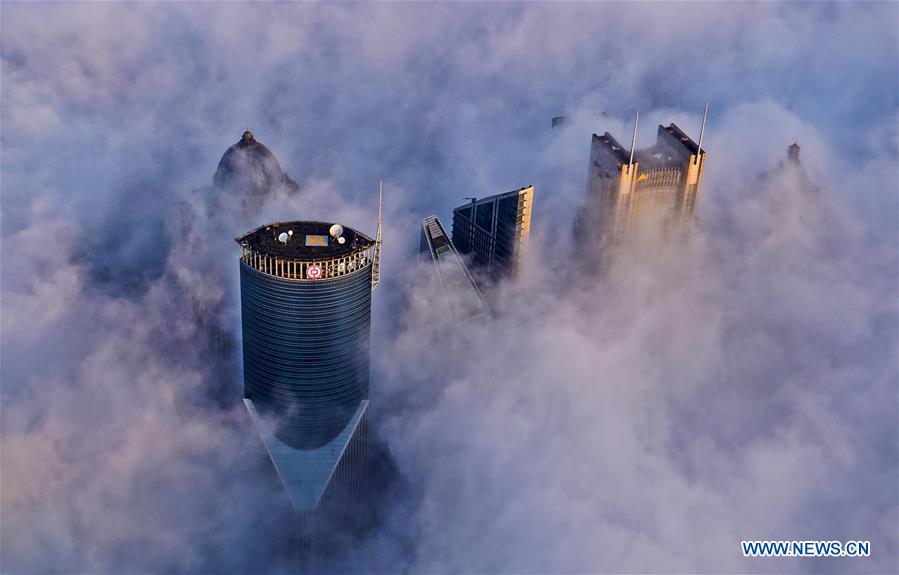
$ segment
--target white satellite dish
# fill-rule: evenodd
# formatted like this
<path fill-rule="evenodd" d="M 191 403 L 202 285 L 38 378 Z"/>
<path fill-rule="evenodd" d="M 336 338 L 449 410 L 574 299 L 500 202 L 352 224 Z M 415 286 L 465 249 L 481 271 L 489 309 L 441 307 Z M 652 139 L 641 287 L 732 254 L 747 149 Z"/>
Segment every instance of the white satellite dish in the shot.
<path fill-rule="evenodd" d="M 343 227 L 339 224 L 335 224 L 330 227 L 329 232 L 332 237 L 339 238 L 343 235 L 344 231 Z"/>
<path fill-rule="evenodd" d="M 337 240 L 339 244 L 343 244 L 346 242 L 346 238 L 342 236 L 341 236 L 337 238 Z"/>
<path fill-rule="evenodd" d="M 284 232 L 283 232 L 278 235 L 278 241 L 284 244 L 288 242 L 289 237 L 290 237 L 288 233 Z"/>

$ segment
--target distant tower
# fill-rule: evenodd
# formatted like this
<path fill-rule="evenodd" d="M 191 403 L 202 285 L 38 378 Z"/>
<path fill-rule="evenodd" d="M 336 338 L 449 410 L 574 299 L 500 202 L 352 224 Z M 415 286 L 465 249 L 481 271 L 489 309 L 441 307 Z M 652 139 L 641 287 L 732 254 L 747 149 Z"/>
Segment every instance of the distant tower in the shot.
<path fill-rule="evenodd" d="M 297 183 L 283 172 L 276 158 L 266 146 L 256 140 L 250 131 L 245 131 L 239 141 L 227 149 L 220 161 L 213 178 L 214 188 L 230 193 L 239 199 L 244 212 L 251 216 L 257 214 L 265 202 L 279 193 L 293 194 L 299 190 Z"/>
<path fill-rule="evenodd" d="M 790 188 L 790 194 L 802 194 L 806 199 L 813 198 L 820 199 L 820 188 L 812 182 L 800 160 L 800 146 L 795 142 L 787 148 L 786 158 L 779 162 L 775 168 L 758 176 L 759 180 L 759 185 L 768 186 L 779 176 L 791 175 L 797 179 Z"/>
<path fill-rule="evenodd" d="M 529 186 L 514 191 L 480 199 L 474 199 L 469 203 L 454 209 L 453 216 L 452 242 L 459 253 L 468 255 L 473 270 L 494 281 L 507 276 L 513 276 L 519 272 L 530 233 L 534 186 Z"/>
<path fill-rule="evenodd" d="M 363 505 L 366 470 L 366 425 L 369 391 L 369 348 L 371 320 L 372 269 L 376 264 L 377 242 L 358 231 L 337 224 L 314 221 L 270 223 L 236 238 L 241 247 L 240 280 L 245 402 L 294 507 L 315 524 L 322 518 L 349 513 Z"/>
<path fill-rule="evenodd" d="M 707 113 L 706 105 L 698 145 L 673 123 L 666 127 L 659 124 L 656 146 L 644 149 L 636 149 L 636 121 L 630 150 L 625 150 L 613 136 L 607 132 L 602 136 L 593 135 L 588 173 L 586 201 L 578 214 L 575 224 L 575 238 L 579 249 L 587 250 L 619 241 L 625 238 L 661 225 L 681 222 L 693 217 L 704 166 L 705 150 L 701 147 Z"/>

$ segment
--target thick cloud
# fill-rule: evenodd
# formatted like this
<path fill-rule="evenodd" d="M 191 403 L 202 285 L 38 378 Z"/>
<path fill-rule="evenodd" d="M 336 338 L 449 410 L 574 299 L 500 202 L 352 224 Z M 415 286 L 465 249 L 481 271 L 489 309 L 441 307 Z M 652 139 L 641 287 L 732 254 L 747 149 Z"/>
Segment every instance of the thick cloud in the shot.
<path fill-rule="evenodd" d="M 263 572 L 285 569 L 284 500 L 244 413 L 236 359 L 218 360 L 237 339 L 235 235 L 257 223 L 208 213 L 191 190 L 208 186 L 220 155 L 249 126 L 303 189 L 298 199 L 268 207 L 260 219 L 325 218 L 373 232 L 377 179 L 385 179 L 385 280 L 376 293 L 372 420 L 401 474 L 379 526 L 337 568 L 351 571 L 363 563 L 383 572 L 896 572 L 897 494 L 897 8 L 890 4 L 378 4 L 322 5 L 4 5 L 2 24 L 2 496 L 2 572 Z M 704 98 L 713 100 L 699 224 L 687 245 L 634 245 L 603 278 L 583 276 L 571 258 L 571 218 L 583 194 L 590 132 L 607 130 L 624 140 L 634 107 L 641 107 L 640 143 L 651 141 L 656 124 L 673 121 L 695 135 Z M 468 195 L 481 196 L 535 184 L 535 230 L 526 274 L 502 289 L 496 322 L 456 331 L 434 310 L 431 279 L 416 260 L 418 217 L 446 213 Z M 873 542 L 870 559 L 748 560 L 740 556 L 740 539 L 864 539 Z M 792 141 L 801 143 L 803 169 L 779 164 Z M 574 118 L 564 130 L 549 129 L 552 115 Z M 196 311 L 214 312 L 213 330 Z"/>

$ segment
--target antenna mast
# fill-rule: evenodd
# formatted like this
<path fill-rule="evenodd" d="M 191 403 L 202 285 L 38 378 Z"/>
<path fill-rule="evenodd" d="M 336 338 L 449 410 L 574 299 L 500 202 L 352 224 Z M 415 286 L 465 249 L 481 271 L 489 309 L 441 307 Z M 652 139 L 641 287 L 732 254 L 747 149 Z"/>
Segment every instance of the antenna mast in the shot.
<path fill-rule="evenodd" d="M 633 159 L 636 141 L 638 123 L 639 119 L 639 109 L 637 109 L 635 119 L 634 128 L 631 147 L 629 160 L 628 165 L 628 173 L 630 173 L 630 170 L 633 163 Z"/>
<path fill-rule="evenodd" d="M 700 159 L 702 150 L 702 143 L 704 134 L 704 130 L 707 118 L 707 117 L 709 103 L 708 99 L 705 104 L 704 112 L 703 116 L 698 144 L 698 148 L 697 152 L 696 161 L 698 163 Z"/>
<path fill-rule="evenodd" d="M 379 194 L 378 217 L 374 251 L 373 257 L 371 282 L 373 290 L 379 283 L 380 277 L 380 262 L 382 238 L 382 203 L 383 181 L 379 181 Z"/>

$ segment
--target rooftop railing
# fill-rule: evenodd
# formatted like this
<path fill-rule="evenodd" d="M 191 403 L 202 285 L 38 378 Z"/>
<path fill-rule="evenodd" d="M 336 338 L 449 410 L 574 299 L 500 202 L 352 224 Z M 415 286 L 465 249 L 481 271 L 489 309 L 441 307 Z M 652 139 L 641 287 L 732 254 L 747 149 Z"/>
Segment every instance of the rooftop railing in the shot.
<path fill-rule="evenodd" d="M 374 257 L 374 246 L 354 252 L 342 257 L 324 258 L 320 260 L 304 261 L 275 257 L 263 254 L 246 246 L 241 246 L 241 253 L 240 260 L 256 270 L 269 275 L 279 278 L 300 281 L 317 281 L 345 276 L 362 270 L 371 265 Z"/>

